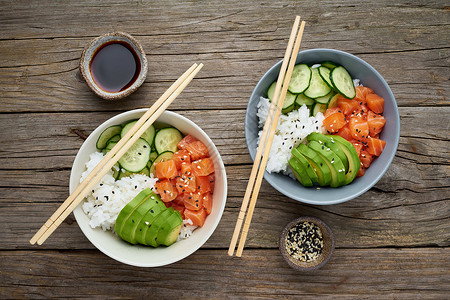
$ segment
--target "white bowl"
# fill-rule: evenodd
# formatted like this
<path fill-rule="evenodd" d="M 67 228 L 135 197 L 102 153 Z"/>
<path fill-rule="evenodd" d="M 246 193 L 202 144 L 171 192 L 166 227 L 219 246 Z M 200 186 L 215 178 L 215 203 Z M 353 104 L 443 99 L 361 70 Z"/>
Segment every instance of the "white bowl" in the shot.
<path fill-rule="evenodd" d="M 213 197 L 213 206 L 211 214 L 207 217 L 204 226 L 196 229 L 189 238 L 175 243 L 169 247 L 162 247 L 154 248 L 138 245 L 132 245 L 124 241 L 110 231 L 104 231 L 100 228 L 92 229 L 89 225 L 89 219 L 82 209 L 82 203 L 73 211 L 78 224 L 85 235 L 95 247 L 110 257 L 125 264 L 142 267 L 154 267 L 167 265 L 187 257 L 201 247 L 209 238 L 216 228 L 223 214 L 227 196 L 227 184 L 225 168 L 219 153 L 211 140 L 203 130 L 190 120 L 178 114 L 166 110 L 157 121 L 165 123 L 175 127 L 185 134 L 191 134 L 201 141 L 208 147 L 210 155 L 214 162 L 215 172 L 215 185 Z M 145 113 L 146 109 L 137 109 L 120 114 L 106 121 L 94 130 L 82 145 L 74 161 L 70 177 L 70 192 L 72 193 L 79 183 L 82 173 L 85 169 L 85 164 L 89 159 L 89 155 L 96 151 L 96 142 L 101 132 L 109 126 L 126 123 L 128 121 L 139 118 Z"/>

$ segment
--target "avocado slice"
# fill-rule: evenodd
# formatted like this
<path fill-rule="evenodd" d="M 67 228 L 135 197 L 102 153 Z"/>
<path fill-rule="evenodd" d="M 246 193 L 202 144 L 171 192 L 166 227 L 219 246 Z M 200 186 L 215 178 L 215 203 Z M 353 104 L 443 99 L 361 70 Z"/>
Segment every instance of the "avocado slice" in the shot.
<path fill-rule="evenodd" d="M 321 186 L 328 186 L 331 181 L 331 173 L 330 169 L 323 158 L 315 151 L 310 148 L 304 144 L 301 143 L 297 148 L 300 153 L 306 158 L 313 168 L 317 175 L 318 179 L 318 184 Z"/>
<path fill-rule="evenodd" d="M 147 197 L 153 193 L 151 189 L 147 188 L 142 191 L 131 200 L 120 212 L 116 220 L 114 231 L 120 236 L 120 234 L 126 221 L 131 214 L 142 201 Z"/>
<path fill-rule="evenodd" d="M 318 183 L 318 178 L 316 173 L 313 168 L 309 162 L 297 149 L 298 148 L 293 148 L 295 149 L 292 149 L 291 153 L 296 160 L 304 167 L 309 177 L 313 184 L 316 183 Z"/>
<path fill-rule="evenodd" d="M 166 224 L 168 218 L 174 211 L 173 207 L 169 207 L 158 215 L 158 217 L 152 222 L 151 227 L 147 230 L 145 240 L 145 245 L 148 245 L 154 247 L 158 247 L 160 243 L 157 239 L 157 235 L 161 227 Z"/>
<path fill-rule="evenodd" d="M 346 181 L 345 179 L 345 184 L 351 183 L 355 178 L 360 168 L 360 160 L 358 155 L 353 145 L 348 141 L 340 136 L 336 135 L 326 135 L 333 141 L 338 145 L 348 158 L 349 166 L 348 170 L 345 175 Z"/>
<path fill-rule="evenodd" d="M 157 195 L 152 195 L 156 198 L 155 203 L 155 205 L 147 211 L 147 212 L 141 220 L 138 225 L 136 229 L 136 233 L 135 236 L 136 242 L 146 245 L 145 244 L 146 233 L 151 226 L 153 222 L 158 216 L 160 213 L 167 209 L 163 202 L 160 199 Z"/>
<path fill-rule="evenodd" d="M 329 148 L 323 144 L 319 144 L 319 143 L 315 141 L 311 141 L 307 146 L 312 149 L 318 153 L 324 160 L 331 172 L 331 178 L 330 187 L 338 187 L 345 184 L 345 169 L 343 164 L 339 157 Z"/>
<path fill-rule="evenodd" d="M 144 201 L 142 201 L 130 215 L 123 225 L 120 235 L 122 239 L 132 244 L 137 244 L 136 238 L 135 238 L 138 226 L 143 218 L 150 209 L 155 206 L 157 201 L 153 194 L 146 197 Z"/>
<path fill-rule="evenodd" d="M 296 178 L 302 185 L 306 187 L 310 187 L 314 185 L 313 184 L 305 169 L 303 165 L 298 162 L 293 156 L 288 162 Z"/>
<path fill-rule="evenodd" d="M 349 166 L 348 160 L 346 155 L 342 149 L 337 145 L 335 144 L 334 140 L 333 140 L 327 136 L 319 133 L 313 132 L 307 136 L 307 140 L 310 141 L 314 141 L 312 140 L 319 142 L 319 144 L 323 144 L 332 150 L 341 160 L 343 164 L 346 171 L 348 170 Z"/>
<path fill-rule="evenodd" d="M 177 239 L 181 229 L 182 223 L 183 225 L 183 220 L 179 211 L 175 210 L 172 215 L 168 218 L 166 224 L 162 225 L 158 233 L 157 238 L 158 243 L 162 245 L 169 246 L 174 243 Z"/>

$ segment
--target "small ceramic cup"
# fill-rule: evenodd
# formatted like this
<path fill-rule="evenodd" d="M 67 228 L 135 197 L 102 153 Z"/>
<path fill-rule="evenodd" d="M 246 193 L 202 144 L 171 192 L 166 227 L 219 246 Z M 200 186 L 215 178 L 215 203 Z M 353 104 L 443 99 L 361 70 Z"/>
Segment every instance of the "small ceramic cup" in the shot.
<path fill-rule="evenodd" d="M 144 82 L 147 75 L 148 64 L 146 56 L 142 47 L 138 41 L 129 34 L 122 32 L 114 32 L 105 34 L 94 39 L 86 46 L 81 56 L 79 68 L 82 75 L 88 86 L 92 89 L 94 93 L 103 98 L 109 100 L 115 100 L 123 98 L 129 95 L 138 89 L 142 84 Z M 108 43 L 114 42 L 117 41 L 126 44 L 133 49 L 139 61 L 140 67 L 139 73 L 133 83 L 123 90 L 116 92 L 109 92 L 104 90 L 95 82 L 90 69 L 91 62 L 94 56 L 101 47 Z"/>
<path fill-rule="evenodd" d="M 335 244 L 334 237 L 330 228 L 322 221 L 314 217 L 305 216 L 295 219 L 286 225 L 280 236 L 279 243 L 279 248 L 282 255 L 286 262 L 294 269 L 298 271 L 311 271 L 316 270 L 320 268 L 327 263 L 331 256 L 334 250 Z M 299 259 L 293 257 L 287 252 L 286 247 L 286 238 L 288 231 L 296 225 L 296 224 L 307 222 L 315 224 L 320 230 L 322 234 L 323 241 L 323 245 L 321 253 L 316 259 L 308 262 L 303 261 Z"/>

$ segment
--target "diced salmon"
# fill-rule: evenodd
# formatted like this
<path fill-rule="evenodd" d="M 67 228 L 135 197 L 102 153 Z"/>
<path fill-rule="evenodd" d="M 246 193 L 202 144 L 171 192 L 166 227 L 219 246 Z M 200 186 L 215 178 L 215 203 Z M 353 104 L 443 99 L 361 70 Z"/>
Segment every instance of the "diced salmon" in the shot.
<path fill-rule="evenodd" d="M 206 193 L 202 195 L 203 205 L 204 211 L 205 209 L 208 216 L 211 213 L 213 204 L 213 198 L 211 194 L 212 193 Z"/>
<path fill-rule="evenodd" d="M 191 161 L 190 153 L 186 150 L 180 150 L 176 152 L 175 151 L 173 158 L 172 158 L 175 162 L 178 170 L 179 169 L 181 168 L 181 164 L 184 162 L 190 163 Z"/>
<path fill-rule="evenodd" d="M 338 135 L 349 141 L 350 141 L 354 138 L 352 136 L 349 128 L 348 125 L 346 125 L 340 129 L 337 133 L 337 135 Z"/>
<path fill-rule="evenodd" d="M 323 125 L 329 134 L 330 133 L 336 133 L 340 129 L 346 125 L 346 120 L 345 115 L 341 112 L 336 112 L 326 117 L 323 121 Z"/>
<path fill-rule="evenodd" d="M 163 178 L 167 178 L 167 179 L 176 177 L 178 174 L 178 172 L 175 161 L 173 159 L 166 161 L 164 161 L 155 164 L 156 170 L 156 175 L 159 179 Z"/>
<path fill-rule="evenodd" d="M 169 180 L 165 179 L 164 179 L 157 182 L 156 182 L 155 186 L 156 190 L 160 196 L 161 200 L 165 201 L 163 202 L 168 202 L 174 200 L 178 195 L 177 189 L 174 186 Z"/>
<path fill-rule="evenodd" d="M 176 181 L 176 188 L 179 194 L 180 193 L 190 193 L 195 192 L 197 191 L 197 187 L 196 178 L 193 176 L 189 176 L 181 175 L 183 176 L 177 178 Z"/>
<path fill-rule="evenodd" d="M 204 209 L 203 208 L 203 198 L 201 194 L 196 192 L 194 193 L 190 193 L 185 195 L 184 198 L 184 204 L 186 208 L 187 209 L 195 211 Z"/>
<path fill-rule="evenodd" d="M 197 191 L 201 194 L 203 194 L 211 191 L 211 189 L 210 180 L 208 176 L 198 176 L 196 177 Z"/>
<path fill-rule="evenodd" d="M 191 158 L 192 162 L 193 161 L 209 156 L 208 149 L 201 141 L 195 141 L 191 143 L 186 145 L 185 148 L 190 154 Z"/>
<path fill-rule="evenodd" d="M 337 103 L 339 108 L 341 109 L 342 113 L 347 116 L 348 115 L 352 113 L 358 106 L 358 102 L 355 100 L 349 99 L 342 97 L 340 97 Z"/>
<path fill-rule="evenodd" d="M 350 141 L 354 147 L 358 155 L 359 157 L 361 152 L 361 151 L 363 147 L 363 146 L 360 141 L 354 140 L 350 140 Z"/>
<path fill-rule="evenodd" d="M 212 173 L 214 172 L 214 164 L 211 158 L 208 157 L 192 162 L 192 172 L 197 176 L 207 176 Z"/>
<path fill-rule="evenodd" d="M 184 219 L 184 212 L 185 208 L 183 203 L 180 205 L 176 203 L 176 199 L 170 202 L 165 202 L 167 208 L 168 207 L 172 207 L 176 210 L 179 211 L 183 219 Z"/>
<path fill-rule="evenodd" d="M 191 163 L 183 162 L 181 165 L 181 175 L 184 176 L 188 176 L 192 175 L 192 165 Z"/>
<path fill-rule="evenodd" d="M 383 152 L 386 142 L 380 139 L 376 138 L 369 138 L 367 142 L 367 151 L 372 155 L 378 156 Z"/>
<path fill-rule="evenodd" d="M 373 137 L 374 137 L 379 134 L 382 130 L 386 122 L 385 118 L 381 115 L 375 114 L 374 112 L 370 111 L 369 110 L 367 118 L 369 129 L 369 135 Z"/>
<path fill-rule="evenodd" d="M 193 136 L 191 135 L 186 135 L 177 145 L 178 149 L 185 149 L 186 145 L 198 140 Z"/>
<path fill-rule="evenodd" d="M 324 115 L 324 118 L 326 118 L 331 115 L 335 113 L 340 113 L 342 112 L 340 108 L 338 107 L 331 107 L 333 108 L 329 108 L 325 111 Z"/>
<path fill-rule="evenodd" d="M 365 169 L 369 168 L 369 167 L 372 162 L 374 158 L 367 150 L 363 149 L 362 149 L 360 154 L 359 156 L 361 163 L 362 167 L 366 168 Z"/>
<path fill-rule="evenodd" d="M 378 113 L 383 113 L 384 107 L 384 99 L 381 97 L 375 94 L 370 94 L 366 96 L 367 104 L 367 105 L 373 112 Z"/>
<path fill-rule="evenodd" d="M 208 175 L 209 183 L 210 181 L 211 193 L 215 192 L 214 191 L 215 185 L 215 175 L 214 173 L 210 173 L 212 174 Z"/>
<path fill-rule="evenodd" d="M 351 118 L 348 125 L 352 136 L 355 139 L 362 141 L 368 137 L 369 131 L 368 122 L 359 117 L 355 117 Z"/>
<path fill-rule="evenodd" d="M 203 226 L 207 215 L 206 210 L 200 209 L 202 210 L 195 211 L 187 209 L 184 212 L 186 218 L 191 220 L 194 223 L 192 224 L 198 226 L 202 227 Z"/>
<path fill-rule="evenodd" d="M 373 90 L 367 87 L 362 86 L 358 86 L 355 88 L 356 94 L 356 95 L 354 99 L 355 100 L 358 102 L 362 102 L 365 103 L 368 94 L 372 94 L 373 92 Z"/>
<path fill-rule="evenodd" d="M 356 176 L 356 177 L 360 177 L 364 175 L 365 173 L 365 168 L 361 166 Z"/>

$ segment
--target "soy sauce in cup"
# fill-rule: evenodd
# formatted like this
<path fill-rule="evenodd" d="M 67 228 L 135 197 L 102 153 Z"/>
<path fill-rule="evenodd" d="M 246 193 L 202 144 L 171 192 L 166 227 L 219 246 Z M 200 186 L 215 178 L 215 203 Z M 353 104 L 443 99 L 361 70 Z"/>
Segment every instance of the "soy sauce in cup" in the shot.
<path fill-rule="evenodd" d="M 102 45 L 94 54 L 90 66 L 90 71 L 95 82 L 102 90 L 109 92 L 118 92 L 124 90 L 133 84 L 139 75 L 140 71 L 140 63 L 139 58 L 135 51 L 128 45 L 130 44 L 120 41 L 112 41 Z"/>
<path fill-rule="evenodd" d="M 80 61 L 80 73 L 87 84 L 94 93 L 103 98 L 109 100 L 116 100 L 126 97 L 138 89 L 143 83 L 147 75 L 148 67 L 148 62 L 144 51 L 141 45 L 135 38 L 128 34 L 123 32 L 115 32 L 105 34 L 94 39 L 86 46 L 82 53 Z"/>

